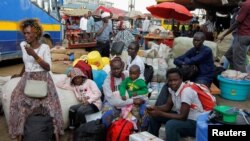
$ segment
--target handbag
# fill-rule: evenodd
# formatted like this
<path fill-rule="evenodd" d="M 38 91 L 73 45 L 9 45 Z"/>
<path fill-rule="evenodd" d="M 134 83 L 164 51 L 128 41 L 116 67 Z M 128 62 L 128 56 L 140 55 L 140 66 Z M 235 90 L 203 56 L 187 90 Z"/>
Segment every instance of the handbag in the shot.
<path fill-rule="evenodd" d="M 30 72 L 28 72 L 28 77 L 25 84 L 24 93 L 27 97 L 36 98 L 43 98 L 47 96 L 47 88 L 48 90 L 47 82 L 42 80 L 30 80 Z M 31 68 L 31 70 L 32 70 L 34 63 Z M 48 77 L 48 71 L 47 73 L 47 79 Z M 40 49 L 39 49 L 37 53 L 38 53 Z"/>
<path fill-rule="evenodd" d="M 195 65 L 182 65 L 180 68 L 181 73 L 182 71 L 183 77 L 183 81 L 191 80 L 195 78 L 199 73 L 199 70 L 197 66 Z"/>
<path fill-rule="evenodd" d="M 123 50 L 125 46 L 125 43 L 124 42 L 120 40 L 121 41 L 117 41 L 113 42 L 112 47 L 111 45 L 111 50 L 110 51 L 111 55 L 121 55 Z M 124 39 L 124 32 L 122 32 L 123 37 L 121 38 Z"/>
<path fill-rule="evenodd" d="M 117 41 L 113 43 L 111 49 L 110 53 L 112 54 L 110 55 L 121 55 L 125 45 L 126 44 L 122 41 Z"/>
<path fill-rule="evenodd" d="M 47 83 L 46 81 L 36 80 L 26 80 L 26 82 L 24 92 L 25 95 L 32 98 L 43 98 L 47 96 Z"/>

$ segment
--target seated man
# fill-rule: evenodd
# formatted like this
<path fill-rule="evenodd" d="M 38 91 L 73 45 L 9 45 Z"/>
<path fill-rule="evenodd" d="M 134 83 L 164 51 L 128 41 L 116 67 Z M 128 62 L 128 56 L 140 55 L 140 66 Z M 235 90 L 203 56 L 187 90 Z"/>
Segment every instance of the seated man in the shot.
<path fill-rule="evenodd" d="M 174 59 L 174 64 L 179 67 L 181 67 L 189 65 L 195 65 L 198 69 L 198 73 L 190 80 L 197 83 L 207 85 L 209 88 L 213 80 L 214 66 L 214 64 L 212 50 L 208 47 L 202 44 L 204 43 L 205 37 L 204 33 L 200 32 L 196 32 L 194 35 L 193 39 L 193 43 L 194 47 L 187 51 L 185 54 Z"/>
<path fill-rule="evenodd" d="M 147 112 L 151 117 L 149 121 L 149 132 L 158 137 L 160 127 L 162 123 L 166 123 L 165 124 L 166 141 L 179 141 L 181 137 L 189 136 L 194 137 L 196 133 L 196 120 L 199 115 L 203 112 L 203 108 L 197 94 L 192 88 L 188 87 L 184 87 L 183 78 L 182 74 L 178 68 L 173 68 L 169 70 L 166 74 L 168 82 L 169 93 L 167 101 L 163 105 L 159 106 L 147 106 Z M 192 105 L 195 105 L 195 108 L 192 108 Z M 175 109 L 175 112 L 170 110 Z"/>

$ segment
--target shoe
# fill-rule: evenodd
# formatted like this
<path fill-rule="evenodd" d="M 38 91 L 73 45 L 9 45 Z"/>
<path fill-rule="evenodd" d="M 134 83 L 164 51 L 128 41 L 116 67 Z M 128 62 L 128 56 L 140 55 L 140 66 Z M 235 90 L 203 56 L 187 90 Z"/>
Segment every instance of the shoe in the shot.
<path fill-rule="evenodd" d="M 75 126 L 71 126 L 73 125 L 69 126 L 70 131 L 71 130 L 74 130 L 75 128 Z"/>

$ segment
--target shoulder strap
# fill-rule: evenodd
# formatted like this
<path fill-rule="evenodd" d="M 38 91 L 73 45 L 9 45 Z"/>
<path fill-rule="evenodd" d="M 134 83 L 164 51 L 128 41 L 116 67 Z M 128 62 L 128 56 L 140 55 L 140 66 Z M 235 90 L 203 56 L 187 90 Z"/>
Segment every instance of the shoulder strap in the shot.
<path fill-rule="evenodd" d="M 180 91 L 180 96 L 181 96 L 184 89 L 188 87 L 191 87 L 189 88 L 193 89 L 192 86 L 194 83 L 189 81 L 185 82 L 185 83 L 181 90 Z M 195 104 L 191 103 L 190 107 L 191 109 L 195 109 L 197 106 Z M 197 95 L 198 97 L 198 92 Z"/>

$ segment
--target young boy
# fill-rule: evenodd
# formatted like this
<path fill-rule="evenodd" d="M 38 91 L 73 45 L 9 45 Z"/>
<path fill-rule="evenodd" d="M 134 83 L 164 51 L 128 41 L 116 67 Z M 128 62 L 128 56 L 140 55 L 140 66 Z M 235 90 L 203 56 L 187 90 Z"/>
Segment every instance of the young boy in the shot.
<path fill-rule="evenodd" d="M 144 104 L 136 105 L 136 104 L 125 106 L 127 107 L 122 108 L 122 112 L 121 116 L 124 118 L 131 120 L 134 124 L 135 129 L 137 129 L 137 125 L 139 127 L 140 127 L 141 119 L 143 115 L 146 108 L 146 102 L 148 98 L 147 96 L 148 92 L 148 89 L 146 84 L 144 80 L 140 78 L 140 69 L 138 65 L 132 65 L 129 70 L 129 77 L 125 78 L 122 82 L 119 88 L 121 98 L 123 99 L 121 100 L 125 100 L 127 99 L 126 94 L 127 91 L 127 96 L 130 98 L 139 98 L 144 100 L 145 101 Z M 133 120 L 135 119 L 131 116 L 130 117 L 130 113 L 137 119 Z"/>

